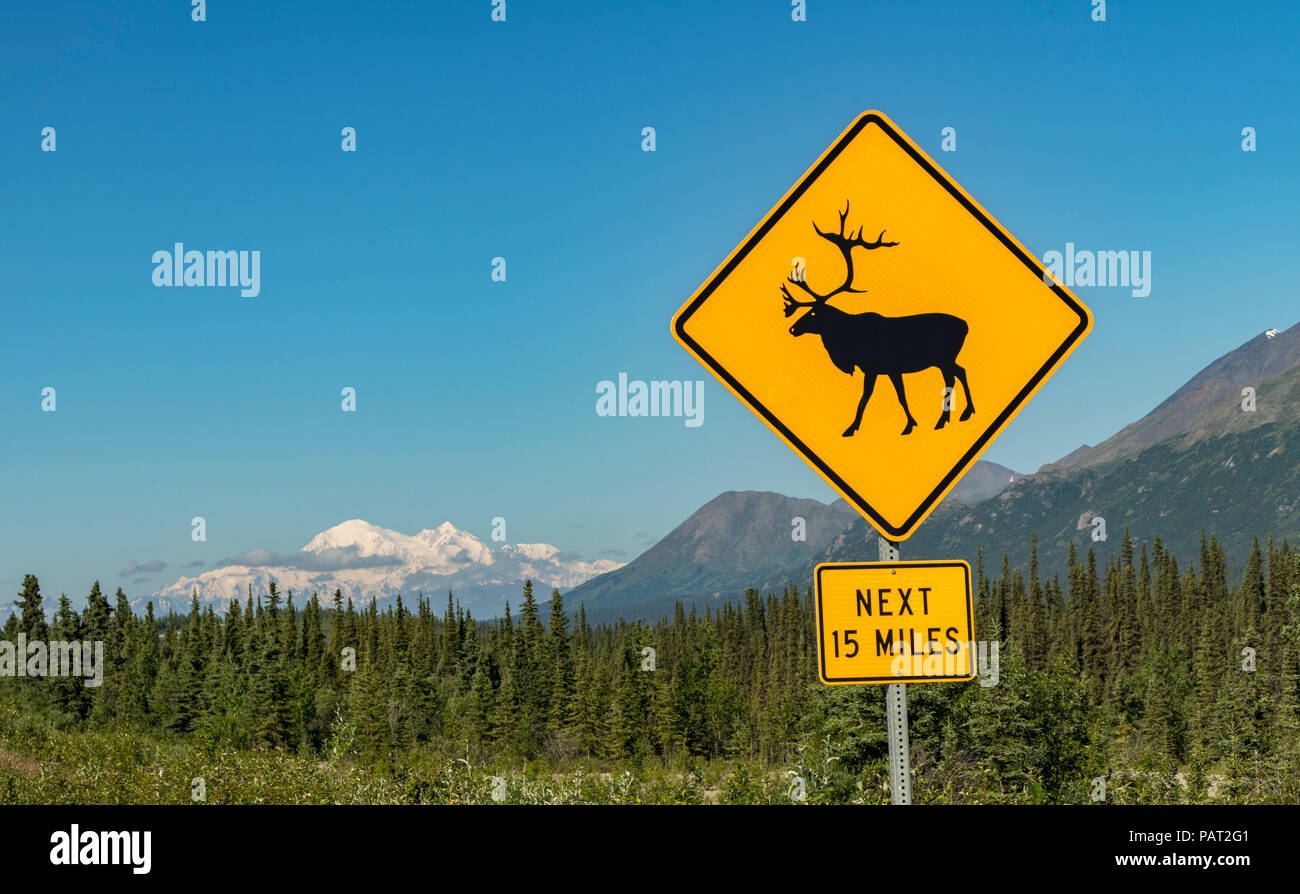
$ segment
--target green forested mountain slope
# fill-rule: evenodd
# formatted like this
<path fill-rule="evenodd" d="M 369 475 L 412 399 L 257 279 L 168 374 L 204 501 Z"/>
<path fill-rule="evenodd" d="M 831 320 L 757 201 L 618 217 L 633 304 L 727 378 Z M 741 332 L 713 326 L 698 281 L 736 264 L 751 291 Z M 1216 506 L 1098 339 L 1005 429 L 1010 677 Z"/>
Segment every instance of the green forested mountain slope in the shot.
<path fill-rule="evenodd" d="M 1118 459 L 1134 457 L 1144 449 L 1171 438 L 1183 444 L 1216 438 L 1228 430 L 1242 430 L 1276 420 L 1284 404 L 1276 402 L 1259 406 L 1259 413 L 1231 415 L 1231 408 L 1239 407 L 1244 387 L 1260 389 L 1261 384 L 1282 376 L 1300 364 L 1300 323 L 1283 332 L 1261 333 L 1208 365 L 1144 417 L 1128 425 L 1095 447 L 1081 447 L 1054 464 L 1070 470 L 1098 466 Z"/>
<path fill-rule="evenodd" d="M 1103 559 L 1116 551 L 1126 528 L 1140 547 L 1159 535 L 1179 558 L 1195 555 L 1203 532 L 1214 535 L 1223 546 L 1231 573 L 1240 573 L 1255 537 L 1300 540 L 1300 330 L 1299 326 L 1270 338 L 1264 333 L 1214 362 L 1143 419 L 1094 448 L 1084 448 L 1028 477 L 981 462 L 972 471 L 980 480 L 962 484 L 903 546 L 903 558 L 965 558 L 973 563 L 980 549 L 991 563 L 1009 554 L 1013 567 L 1024 567 L 1023 544 L 1037 532 L 1043 569 L 1063 569 L 1071 540 L 1079 549 L 1094 548 Z M 779 495 L 767 494 L 761 521 L 742 525 L 738 499 L 726 494 L 705 506 L 668 537 L 624 568 L 591 581 L 569 594 L 572 600 L 585 600 L 596 617 L 660 617 L 676 598 L 703 603 L 739 597 L 747 587 L 778 591 L 785 581 L 807 586 L 817 562 L 876 560 L 876 532 L 840 503 L 818 519 L 821 526 L 846 517 L 852 522 L 838 532 L 810 529 L 808 544 L 791 544 L 771 533 L 788 534 L 791 509 Z M 1254 410 L 1243 409 L 1246 387 L 1253 389 Z M 1105 540 L 1092 539 L 1103 534 L 1094 519 L 1103 519 Z"/>
<path fill-rule="evenodd" d="M 974 558 L 978 547 L 989 558 L 1011 553 L 1037 531 L 1041 558 L 1045 568 L 1061 568 L 1071 539 L 1080 547 L 1094 546 L 1103 555 L 1115 551 L 1126 527 L 1140 545 L 1159 535 L 1177 556 L 1193 556 L 1203 532 L 1214 535 L 1223 544 L 1230 568 L 1241 569 L 1256 536 L 1300 539 L 1300 418 L 1300 366 L 1256 387 L 1256 411 L 1244 411 L 1240 395 L 1203 408 L 1190 432 L 1171 437 L 1130 457 L 1072 470 L 1054 466 L 1018 480 L 995 498 L 972 505 L 944 504 L 903 547 L 903 557 Z M 838 561 L 876 557 L 875 534 L 864 522 L 856 522 L 822 559 Z M 1105 520 L 1106 541 L 1093 541 L 1096 515 Z"/>

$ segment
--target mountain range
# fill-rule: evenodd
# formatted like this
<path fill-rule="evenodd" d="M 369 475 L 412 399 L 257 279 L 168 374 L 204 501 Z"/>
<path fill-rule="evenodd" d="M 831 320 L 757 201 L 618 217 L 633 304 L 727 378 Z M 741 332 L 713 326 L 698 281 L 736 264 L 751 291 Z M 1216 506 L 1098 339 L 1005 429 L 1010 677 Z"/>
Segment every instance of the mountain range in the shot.
<path fill-rule="evenodd" d="M 969 505 L 950 502 L 939 508 L 904 546 L 904 555 L 974 558 L 981 547 L 988 562 L 999 564 L 1005 552 L 1013 567 L 1025 567 L 1031 532 L 1039 536 L 1040 562 L 1047 569 L 1063 568 L 1071 540 L 1080 554 L 1093 547 L 1102 559 L 1119 548 L 1127 528 L 1138 549 L 1159 537 L 1184 563 L 1198 556 L 1202 533 L 1215 536 L 1223 545 L 1230 574 L 1240 574 L 1257 537 L 1300 538 L 1300 325 L 1283 332 L 1259 335 L 1210 364 L 1149 413 L 1095 447 L 1086 446 L 1016 482 L 991 499 Z M 852 553 L 854 541 L 875 540 L 864 526 L 856 525 L 847 533 L 843 549 L 827 553 L 828 561 Z M 1098 516 L 1104 521 L 1105 540 L 1095 539 Z"/>
<path fill-rule="evenodd" d="M 1063 567 L 1071 541 L 1081 555 L 1092 547 L 1102 561 L 1120 547 L 1126 528 L 1140 549 L 1157 536 L 1185 562 L 1196 556 L 1202 531 L 1222 541 L 1230 568 L 1240 571 L 1257 535 L 1300 538 L 1300 324 L 1284 332 L 1270 329 L 1211 363 L 1149 413 L 1095 446 L 1086 445 L 1028 475 L 985 461 L 978 461 L 902 550 L 904 558 L 964 558 L 973 563 L 981 550 L 990 570 L 997 571 L 1005 554 L 1012 567 L 1026 567 L 1030 535 L 1038 535 L 1040 565 L 1050 574 Z M 221 603 L 263 590 L 273 577 L 283 591 L 332 593 L 336 588 L 357 601 L 450 591 L 480 618 L 498 614 L 505 600 L 517 600 L 523 580 L 532 579 L 542 599 L 555 587 L 571 607 L 581 600 L 592 622 L 660 616 L 679 600 L 702 607 L 742 597 L 747 588 L 776 593 L 788 585 L 808 587 L 817 562 L 876 559 L 876 533 L 846 504 L 746 490 L 723 493 L 708 502 L 631 563 L 583 561 L 548 544 L 513 544 L 493 548 L 449 523 L 408 536 L 355 518 L 319 533 L 297 553 L 285 556 L 259 549 L 196 577 L 184 577 L 153 595 L 157 611 L 184 610 L 194 590 L 201 600 Z"/>
<path fill-rule="evenodd" d="M 1026 568 L 1031 535 L 1038 535 L 1040 567 L 1049 575 L 1064 567 L 1071 541 L 1081 555 L 1094 548 L 1100 562 L 1121 548 L 1126 528 L 1139 550 L 1157 537 L 1185 563 L 1197 556 L 1202 532 L 1220 539 L 1231 572 L 1239 575 L 1257 536 L 1300 541 L 1300 350 L 1300 325 L 1283 332 L 1264 332 L 1210 364 L 1149 413 L 1094 447 L 1086 445 L 1026 476 L 981 460 L 901 549 L 903 558 L 965 558 L 974 565 L 981 550 L 991 573 L 999 572 L 1004 554 L 1012 568 Z M 565 601 L 584 600 L 588 618 L 602 620 L 616 616 L 657 618 L 679 600 L 698 604 L 739 595 L 747 587 L 777 592 L 784 581 L 808 587 L 816 563 L 877 559 L 876 531 L 855 515 L 842 531 L 828 532 L 838 515 L 822 504 L 824 523 L 804 545 L 784 545 L 791 515 L 812 513 L 805 502 L 773 493 L 724 494 L 710 502 L 650 550 L 621 569 L 578 586 Z M 743 556 L 763 555 L 746 581 Z M 706 569 L 698 557 L 716 556 Z"/>
<path fill-rule="evenodd" d="M 245 599 L 251 585 L 254 594 L 264 592 L 273 578 L 281 591 L 307 594 L 316 590 L 325 602 L 337 589 L 359 603 L 368 603 L 372 597 L 384 602 L 401 594 L 454 592 L 461 603 L 480 616 L 495 616 L 506 599 L 517 600 L 524 580 L 531 579 L 545 597 L 552 587 L 565 591 L 591 578 L 620 568 L 622 564 L 608 560 L 584 561 L 549 544 L 507 544 L 494 549 L 449 522 L 410 536 L 356 518 L 317 534 L 298 552 L 287 556 L 257 549 L 196 577 L 184 577 L 154 594 L 133 601 L 140 609 L 151 597 L 159 613 L 172 609 L 185 612 L 195 591 L 201 601 L 227 605 L 231 599 Z"/>
<path fill-rule="evenodd" d="M 1277 399 L 1257 400 L 1256 411 L 1241 411 L 1244 388 L 1273 390 L 1280 377 L 1295 370 L 1300 361 L 1300 328 L 1299 324 L 1284 332 L 1268 330 L 1211 363 L 1140 420 L 1128 425 L 1096 447 L 1082 446 L 1053 465 L 1069 470 L 1101 466 L 1118 459 L 1135 456 L 1147 448 L 1161 442 L 1168 442 L 1176 448 L 1215 438 L 1227 433 L 1246 430 L 1295 416 L 1296 404 Z"/>

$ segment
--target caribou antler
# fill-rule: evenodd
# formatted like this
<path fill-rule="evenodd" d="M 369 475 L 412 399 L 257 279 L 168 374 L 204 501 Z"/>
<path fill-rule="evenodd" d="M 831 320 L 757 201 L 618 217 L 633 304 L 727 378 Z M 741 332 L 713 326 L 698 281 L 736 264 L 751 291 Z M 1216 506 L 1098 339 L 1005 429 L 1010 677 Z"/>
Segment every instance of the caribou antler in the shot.
<path fill-rule="evenodd" d="M 811 301 L 797 301 L 791 294 L 786 285 L 782 285 L 781 290 L 784 296 L 784 315 L 788 318 L 802 308 L 810 308 L 821 302 L 817 300 Z M 789 281 L 798 284 L 798 282 L 791 277 Z"/>
<path fill-rule="evenodd" d="M 837 247 L 845 260 L 846 274 L 844 283 L 824 295 L 814 292 L 803 280 L 790 276 L 787 281 L 805 291 L 813 300 L 809 302 L 796 301 L 785 286 L 781 287 L 785 297 L 785 316 L 790 316 L 802 307 L 811 307 L 825 302 L 835 295 L 843 293 L 861 293 L 867 290 L 852 288 L 854 273 L 852 255 L 852 248 L 864 248 L 870 250 L 885 247 L 898 246 L 899 242 L 884 242 L 884 229 L 873 243 L 862 239 L 863 227 L 855 234 L 846 234 L 845 229 L 850 206 L 847 199 L 844 212 L 838 212 L 839 220 L 839 233 L 825 232 L 819 229 L 814 220 L 813 227 L 816 233 Z"/>

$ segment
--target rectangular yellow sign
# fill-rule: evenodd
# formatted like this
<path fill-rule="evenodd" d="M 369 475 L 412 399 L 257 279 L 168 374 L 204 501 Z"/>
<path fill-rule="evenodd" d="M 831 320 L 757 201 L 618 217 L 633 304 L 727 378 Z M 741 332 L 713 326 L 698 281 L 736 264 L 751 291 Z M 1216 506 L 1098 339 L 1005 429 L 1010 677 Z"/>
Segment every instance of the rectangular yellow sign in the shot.
<path fill-rule="evenodd" d="M 912 683 L 971 680 L 976 674 L 976 666 L 969 564 L 959 560 L 875 563 L 828 563 L 817 566 L 815 573 L 820 678 L 826 684 Z"/>

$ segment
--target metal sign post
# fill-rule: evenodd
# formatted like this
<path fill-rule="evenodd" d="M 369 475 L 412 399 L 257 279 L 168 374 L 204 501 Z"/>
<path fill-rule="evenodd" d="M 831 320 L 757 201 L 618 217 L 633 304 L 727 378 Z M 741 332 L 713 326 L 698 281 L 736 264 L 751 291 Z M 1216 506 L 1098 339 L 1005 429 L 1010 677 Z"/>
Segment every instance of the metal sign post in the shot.
<path fill-rule="evenodd" d="M 891 683 L 886 685 L 887 730 L 889 754 L 891 803 L 897 805 L 908 805 L 912 804 L 911 793 L 909 741 L 906 687 L 906 683 Z M 900 558 L 899 544 L 881 537 L 877 539 L 879 544 L 879 561 L 884 562 L 898 562 Z"/>

